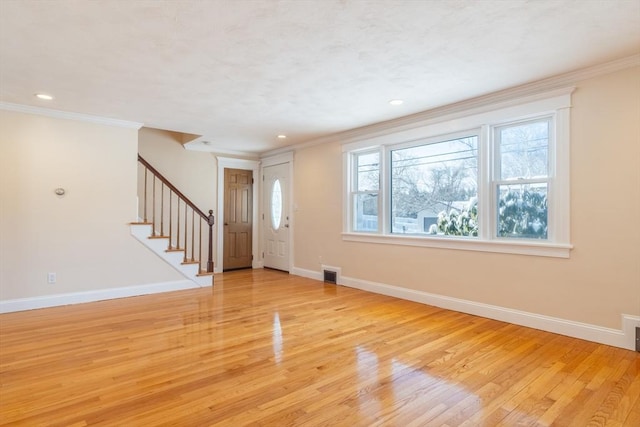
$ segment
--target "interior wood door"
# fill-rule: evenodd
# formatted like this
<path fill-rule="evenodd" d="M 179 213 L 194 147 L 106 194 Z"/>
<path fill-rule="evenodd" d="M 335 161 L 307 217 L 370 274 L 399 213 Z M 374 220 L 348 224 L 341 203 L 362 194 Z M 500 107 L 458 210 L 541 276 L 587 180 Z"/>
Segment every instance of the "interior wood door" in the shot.
<path fill-rule="evenodd" d="M 266 167 L 262 170 L 264 174 L 263 194 L 264 208 L 263 234 L 264 248 L 264 266 L 288 272 L 290 268 L 290 229 L 289 194 L 289 163 L 285 163 Z"/>
<path fill-rule="evenodd" d="M 253 209 L 252 202 L 253 177 L 251 170 L 231 169 L 225 168 L 224 215 L 223 271 L 252 267 L 252 213 Z"/>

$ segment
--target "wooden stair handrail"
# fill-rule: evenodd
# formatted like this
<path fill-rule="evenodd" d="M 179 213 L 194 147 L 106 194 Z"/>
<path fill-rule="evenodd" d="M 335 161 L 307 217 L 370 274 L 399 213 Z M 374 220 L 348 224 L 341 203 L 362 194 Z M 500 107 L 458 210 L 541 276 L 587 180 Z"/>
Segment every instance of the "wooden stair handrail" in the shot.
<path fill-rule="evenodd" d="M 158 171 L 143 158 L 138 154 L 138 161 L 144 165 L 148 169 L 168 187 L 195 211 L 199 215 L 205 220 L 209 220 L 209 215 L 207 215 L 201 210 L 192 202 L 181 192 L 167 179 Z M 210 215 L 214 212 L 209 209 L 209 213 Z"/>

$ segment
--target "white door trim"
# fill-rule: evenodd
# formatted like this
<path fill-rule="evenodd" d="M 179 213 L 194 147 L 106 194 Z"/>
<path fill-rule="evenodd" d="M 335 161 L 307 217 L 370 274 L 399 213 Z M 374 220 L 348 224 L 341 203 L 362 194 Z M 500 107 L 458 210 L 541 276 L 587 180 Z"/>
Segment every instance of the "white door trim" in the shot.
<path fill-rule="evenodd" d="M 262 231 L 258 229 L 259 219 L 259 195 L 261 191 L 260 180 L 258 178 L 260 170 L 260 161 L 231 158 L 216 156 L 217 162 L 217 204 L 216 231 L 217 235 L 216 258 L 214 269 L 215 274 L 223 271 L 224 229 L 224 191 L 224 168 L 237 169 L 252 170 L 254 179 L 252 203 L 253 204 L 252 227 L 252 254 L 253 258 L 252 267 L 257 268 L 261 267 L 261 263 L 257 254 L 259 246 L 259 233 Z"/>
<path fill-rule="evenodd" d="M 296 205 L 294 201 L 294 153 L 293 151 L 283 153 L 261 159 L 259 180 L 262 184 L 262 178 L 264 174 L 264 167 L 273 166 L 279 164 L 288 163 L 289 167 L 288 200 L 290 217 L 289 224 L 289 270 L 291 271 L 294 266 L 294 242 Z M 260 215 L 264 215 L 264 209 L 263 190 L 261 187 L 260 192 Z M 263 230 L 260 228 L 260 241 L 261 255 L 264 250 Z M 265 259 L 260 255 L 260 263 L 263 265 Z"/>

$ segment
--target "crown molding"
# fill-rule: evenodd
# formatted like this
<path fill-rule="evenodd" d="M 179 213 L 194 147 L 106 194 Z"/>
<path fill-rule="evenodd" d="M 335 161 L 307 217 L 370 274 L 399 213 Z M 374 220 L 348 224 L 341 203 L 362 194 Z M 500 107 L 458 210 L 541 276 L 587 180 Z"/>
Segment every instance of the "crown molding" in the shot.
<path fill-rule="evenodd" d="M 124 128 L 139 129 L 143 126 L 143 123 L 134 122 L 116 119 L 102 117 L 84 114 L 50 109 L 25 105 L 0 102 L 0 110 L 4 110 L 18 112 L 22 113 L 39 115 L 53 118 L 62 119 L 73 120 L 97 124 Z"/>
<path fill-rule="evenodd" d="M 427 122 L 439 121 L 472 112 L 490 108 L 500 108 L 508 106 L 517 100 L 518 102 L 534 100 L 543 95 L 573 91 L 573 86 L 579 82 L 629 68 L 640 66 L 640 53 L 631 56 L 554 76 L 544 79 L 498 91 L 402 117 L 325 136 L 294 145 L 280 148 L 262 153 L 261 158 L 279 154 L 291 150 L 298 150 L 326 143 L 338 141 L 344 144 L 389 133 L 424 125 Z"/>
<path fill-rule="evenodd" d="M 283 163 L 293 162 L 294 156 L 294 150 L 288 150 L 283 153 L 266 157 L 260 157 L 261 166 L 264 167 L 270 166 Z"/>
<path fill-rule="evenodd" d="M 259 157 L 259 155 L 253 152 L 242 151 L 238 150 L 232 150 L 218 147 L 214 146 L 210 146 L 197 141 L 183 144 L 183 148 L 188 151 L 205 152 L 215 155 L 222 155 L 245 158 L 254 159 Z"/>

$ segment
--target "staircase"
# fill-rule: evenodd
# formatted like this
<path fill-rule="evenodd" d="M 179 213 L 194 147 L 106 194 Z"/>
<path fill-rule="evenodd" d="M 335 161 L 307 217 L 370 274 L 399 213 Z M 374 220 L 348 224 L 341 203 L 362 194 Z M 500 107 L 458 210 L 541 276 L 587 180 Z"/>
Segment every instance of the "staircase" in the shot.
<path fill-rule="evenodd" d="M 140 222 L 130 223 L 130 234 L 188 279 L 201 287 L 213 285 L 213 267 L 212 242 L 214 219 L 211 209 L 208 216 L 197 207 L 143 158 L 138 156 L 140 176 L 143 181 L 139 195 L 140 211 L 143 215 Z"/>

